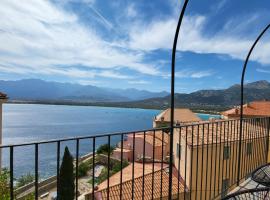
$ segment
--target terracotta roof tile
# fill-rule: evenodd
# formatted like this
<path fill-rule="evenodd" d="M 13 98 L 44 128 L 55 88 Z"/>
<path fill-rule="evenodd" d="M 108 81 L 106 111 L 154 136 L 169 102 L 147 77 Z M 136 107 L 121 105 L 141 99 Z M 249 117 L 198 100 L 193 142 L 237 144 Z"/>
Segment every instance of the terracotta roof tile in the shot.
<path fill-rule="evenodd" d="M 243 115 L 246 116 L 270 116 L 270 101 L 255 101 L 244 105 L 243 110 Z M 222 115 L 229 116 L 234 116 L 236 117 L 240 115 L 240 108 L 238 105 L 238 107 L 222 112 Z"/>
<path fill-rule="evenodd" d="M 181 128 L 181 137 L 185 142 L 186 140 L 188 145 L 193 146 L 209 144 L 213 144 L 226 142 L 239 141 L 240 131 L 240 120 L 230 120 L 222 121 L 221 120 L 211 123 L 200 123 L 190 126 L 185 126 Z M 246 140 L 251 139 L 265 137 L 267 136 L 267 123 L 266 118 L 262 118 L 258 120 L 260 121 L 256 121 L 256 119 L 244 119 L 243 124 L 243 129 L 242 140 Z M 180 131 L 180 127 L 176 130 Z"/>
<path fill-rule="evenodd" d="M 122 170 L 122 182 L 126 182 L 127 181 L 132 180 L 132 174 L 133 164 L 130 164 Z M 143 165 L 144 164 L 135 162 L 134 165 L 134 178 L 137 178 L 142 176 L 143 174 Z M 114 186 L 120 184 L 120 177 L 121 173 L 119 172 L 110 177 L 109 179 L 110 183 L 110 186 Z M 144 173 L 145 175 L 149 174 L 153 172 L 152 163 L 145 163 L 144 169 Z M 102 190 L 106 188 L 107 188 L 107 180 L 105 180 L 105 181 L 98 185 L 98 190 Z M 161 169 L 161 164 L 159 163 L 155 163 L 154 166 L 154 171 L 162 170 Z M 163 164 L 163 168 L 167 168 L 168 166 L 167 164 Z"/>
<path fill-rule="evenodd" d="M 175 122 L 188 122 L 197 121 L 201 121 L 201 119 L 194 113 L 189 109 L 177 108 L 174 111 L 174 118 Z M 163 120 L 163 121 L 168 122 L 170 121 L 170 113 L 171 109 L 167 109 L 158 115 L 156 117 L 155 121 L 159 121 L 159 122 Z"/>
<path fill-rule="evenodd" d="M 142 191 L 143 183 L 143 176 L 134 179 L 134 199 L 152 199 L 152 192 L 153 190 L 154 199 L 159 199 L 161 196 L 161 187 L 162 189 L 162 196 L 164 197 L 168 197 L 169 175 L 166 171 L 168 170 L 160 170 L 153 173 L 148 174 L 144 176 L 144 195 Z M 121 183 L 123 184 L 122 185 L 122 199 L 128 199 L 128 200 L 132 198 L 132 180 Z M 181 181 L 177 179 L 177 176 L 173 175 L 172 183 L 172 193 L 173 195 L 177 195 L 178 191 L 178 184 L 179 186 L 179 193 L 185 192 L 184 191 L 184 186 Z M 114 200 L 119 200 L 120 196 L 120 184 L 119 184 L 109 188 L 109 199 Z M 98 200 L 99 199 L 107 199 L 107 189 L 104 189 L 95 194 L 96 197 L 99 196 Z M 154 182 L 154 186 L 152 189 L 152 179 Z M 162 188 L 161 185 L 161 176 L 162 178 Z"/>

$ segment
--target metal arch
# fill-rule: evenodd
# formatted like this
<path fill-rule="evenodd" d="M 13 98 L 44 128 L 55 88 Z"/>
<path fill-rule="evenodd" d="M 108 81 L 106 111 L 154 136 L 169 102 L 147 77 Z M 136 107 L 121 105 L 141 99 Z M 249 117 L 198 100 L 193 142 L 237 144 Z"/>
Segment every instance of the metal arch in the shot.
<path fill-rule="evenodd" d="M 189 1 L 190 0 L 185 0 L 185 1 L 180 14 L 176 30 L 174 40 L 172 52 L 171 75 L 171 113 L 170 126 L 171 130 L 170 141 L 170 151 L 169 170 L 169 199 L 172 199 L 172 173 L 173 167 L 172 169 L 173 161 L 173 145 L 174 119 L 174 109 L 175 105 L 174 101 L 175 93 L 175 63 L 176 51 L 179 33 L 182 22 L 187 5 Z"/>
<path fill-rule="evenodd" d="M 243 112 L 244 94 L 244 81 L 247 64 L 248 64 L 250 56 L 258 42 L 264 34 L 270 27 L 270 24 L 268 24 L 263 30 L 257 38 L 250 49 L 247 56 L 245 61 L 244 64 L 242 72 L 241 83 L 241 96 L 240 113 L 240 129 L 239 144 L 238 161 L 238 170 L 237 181 L 237 185 L 239 185 L 240 181 L 240 175 L 241 157 L 241 148 L 242 144 L 241 143 L 243 131 L 242 129 L 243 125 L 242 121 L 243 119 Z"/>

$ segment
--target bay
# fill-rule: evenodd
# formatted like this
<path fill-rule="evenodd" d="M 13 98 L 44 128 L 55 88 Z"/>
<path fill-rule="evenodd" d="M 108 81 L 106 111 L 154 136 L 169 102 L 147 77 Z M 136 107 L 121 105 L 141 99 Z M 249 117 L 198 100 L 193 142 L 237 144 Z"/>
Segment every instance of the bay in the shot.
<path fill-rule="evenodd" d="M 146 129 L 151 129 L 154 116 L 161 112 L 159 110 L 139 109 L 117 108 L 105 107 L 83 106 L 48 105 L 26 104 L 4 104 L 3 109 L 3 144 L 14 144 L 37 141 L 83 136 L 87 136 L 100 135 L 108 133 L 123 132 Z M 41 178 L 45 178 L 50 176 L 56 174 L 57 153 L 57 143 L 39 145 L 39 173 Z M 34 153 L 34 145 L 25 147 L 16 147 L 14 150 L 14 174 L 17 178 L 28 173 L 34 173 L 34 164 L 35 160 Z M 92 151 L 93 143 L 92 139 L 80 140 L 79 147 L 79 155 L 83 155 Z M 65 147 L 67 145 L 75 158 L 76 152 L 76 140 L 69 142 L 61 142 L 61 157 Z M 9 149 L 3 149 L 3 165 L 9 168 Z M 108 142 L 108 137 L 99 137 L 96 141 L 96 148 L 100 145 Z M 219 117 L 198 113 L 198 116 L 205 120 L 211 117 Z M 116 144 L 119 140 L 119 136 L 113 136 L 111 139 L 111 144 Z"/>

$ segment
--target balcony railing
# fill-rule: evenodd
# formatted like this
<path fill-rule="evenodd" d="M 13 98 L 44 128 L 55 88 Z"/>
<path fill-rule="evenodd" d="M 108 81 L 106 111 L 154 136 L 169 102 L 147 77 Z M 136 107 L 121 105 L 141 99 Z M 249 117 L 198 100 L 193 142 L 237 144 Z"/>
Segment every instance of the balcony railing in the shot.
<path fill-rule="evenodd" d="M 242 138 L 240 138 L 240 120 L 219 120 L 207 122 L 174 126 L 174 137 L 173 144 L 170 144 L 170 128 L 166 127 L 139 131 L 70 138 L 27 143 L 23 144 L 5 145 L 0 146 L 1 149 L 7 149 L 3 152 L 8 152 L 9 162 L 8 170 L 10 174 L 10 200 L 19 199 L 31 192 L 37 200 L 54 192 L 59 192 L 59 171 L 61 164 L 62 150 L 68 143 L 73 145 L 75 185 L 76 200 L 81 195 L 86 199 L 155 199 L 168 198 L 170 192 L 173 199 L 219 199 L 236 187 L 238 182 L 245 180 L 257 167 L 267 163 L 269 146 L 269 118 L 249 118 L 243 120 Z M 14 172 L 15 164 L 14 150 L 30 147 L 34 149 L 34 159 L 28 161 L 34 163 L 34 182 L 21 188 L 14 188 L 15 177 Z M 40 177 L 41 172 L 40 165 L 43 159 L 40 155 L 40 146 L 55 146 L 55 177 L 45 180 Z M 88 166 L 87 177 L 89 181 L 81 187 L 83 177 L 79 177 L 79 167 L 83 163 Z M 102 143 L 113 147 L 113 151 L 97 151 Z M 89 148 L 86 156 L 80 152 L 81 148 Z M 172 179 L 170 179 L 170 155 L 173 159 L 171 175 Z M 241 153 L 239 158 L 239 147 L 241 147 Z M 240 170 L 237 169 L 240 163 Z"/>

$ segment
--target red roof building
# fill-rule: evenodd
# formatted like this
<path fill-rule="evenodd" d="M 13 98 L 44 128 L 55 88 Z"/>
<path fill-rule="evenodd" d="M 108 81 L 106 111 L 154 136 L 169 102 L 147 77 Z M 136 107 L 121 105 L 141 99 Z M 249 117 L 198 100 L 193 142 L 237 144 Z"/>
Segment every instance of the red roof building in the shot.
<path fill-rule="evenodd" d="M 243 116 L 247 118 L 250 117 L 269 117 L 270 115 L 270 101 L 264 100 L 260 101 L 254 101 L 243 106 Z M 222 115 L 225 119 L 238 118 L 240 117 L 240 106 L 238 106 L 234 108 L 223 112 L 221 113 Z"/>

